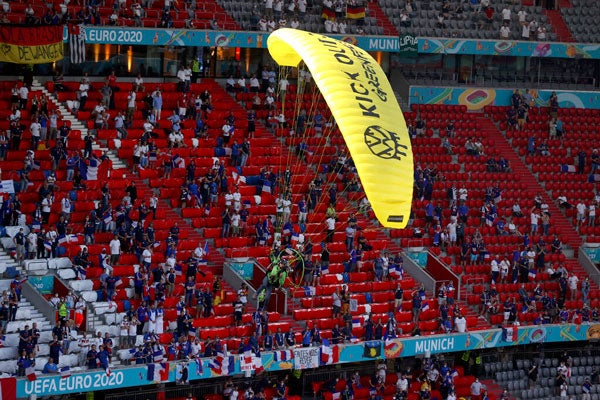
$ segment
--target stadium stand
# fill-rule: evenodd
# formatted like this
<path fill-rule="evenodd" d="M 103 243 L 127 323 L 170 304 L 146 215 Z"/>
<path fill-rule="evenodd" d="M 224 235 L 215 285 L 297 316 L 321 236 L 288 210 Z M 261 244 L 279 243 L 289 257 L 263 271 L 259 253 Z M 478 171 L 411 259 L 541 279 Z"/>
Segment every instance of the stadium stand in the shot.
<path fill-rule="evenodd" d="M 3 201 L 2 220 L 7 236 L 1 243 L 15 263 L 0 255 L 2 274 L 15 279 L 0 281 L 4 301 L 19 310 L 1 333 L 0 373 L 24 375 L 19 363 L 20 336 L 28 324 L 35 323 L 40 331 L 38 347 L 32 350 L 39 375 L 55 345 L 55 323 L 39 313 L 25 297 L 15 300 L 19 277 L 41 275 L 49 268 L 86 304 L 89 334 L 112 339 L 96 343 L 115 347 L 111 366 L 135 364 L 137 346 L 152 342 L 152 352 L 144 361 L 185 359 L 184 343 L 195 342 L 198 357 L 213 346 L 243 352 L 256 331 L 254 300 L 240 307 L 242 293 L 222 279 L 224 259 L 251 257 L 264 268 L 272 263 L 272 244 L 278 240 L 312 245 L 304 260 L 318 280 L 307 285 L 289 280 L 289 315 L 275 311 L 267 313 L 270 331 L 292 332 L 295 344 L 303 343 L 303 333 L 310 329 L 323 339 L 338 339 L 338 326 L 348 326 L 345 341 L 369 340 L 368 322 L 383 324 L 382 337 L 455 333 L 461 314 L 469 331 L 518 323 L 523 325 L 553 322 L 597 322 L 600 290 L 593 281 L 583 290 L 588 275 L 576 259 L 582 242 L 600 237 L 600 228 L 590 210 L 598 204 L 595 185 L 600 157 L 586 150 L 594 148 L 598 111 L 532 107 L 523 126 L 516 130 L 510 106 L 487 106 L 483 113 L 468 112 L 464 106 L 415 105 L 403 114 L 411 129 L 416 168 L 416 192 L 410 229 L 382 231 L 363 202 L 364 193 L 347 189 L 346 178 L 354 173 L 341 150 L 345 144 L 338 130 L 325 139 L 312 130 L 308 140 L 290 134 L 289 127 L 279 126 L 274 110 L 294 110 L 295 102 L 321 110 L 327 120 L 331 114 L 322 98 L 309 95 L 298 101 L 295 84 L 287 87 L 284 98 L 278 97 L 272 110 L 260 107 L 252 118 L 256 94 L 238 86 L 234 91 L 211 79 L 202 79 L 183 94 L 177 82 L 147 83 L 130 105 L 132 82 L 113 82 L 105 124 L 98 110 L 105 82 L 92 81 L 85 105 L 81 106 L 81 82 L 65 82 L 62 90 L 35 82 L 21 108 L 11 96 L 22 87 L 11 82 L 0 82 L 0 130 L 11 132 L 10 147 L 0 162 L 3 178 L 15 181 L 17 196 Z M 469 5 L 454 11 L 441 1 L 414 1 L 408 20 L 402 20 L 406 3 L 383 0 L 366 5 L 362 20 L 348 27 L 350 34 L 391 35 L 408 32 L 421 36 L 496 39 L 501 28 L 503 4 L 494 5 L 490 23 Z M 157 1 L 145 8 L 142 27 L 260 29 L 258 18 L 267 12 L 258 5 L 252 10 L 235 2 L 218 0 L 179 9 L 170 5 L 170 19 L 165 19 L 165 2 Z M 588 0 L 570 0 L 573 6 L 552 12 L 533 5 L 511 6 L 509 41 L 521 39 L 521 23 L 516 16 L 520 10 L 546 28 L 546 40 L 599 41 L 593 20 L 598 5 Z M 485 364 L 485 369 L 497 383 L 524 399 L 556 398 L 551 387 L 560 358 Z M 416 242 L 460 278 L 461 292 L 425 292 L 416 279 L 403 272 L 398 257 Z M 598 356 L 581 355 L 569 361 L 566 394 L 580 396 L 587 377 L 600 367 Z M 282 218 L 277 190 L 288 166 L 295 165 L 288 183 L 292 193 L 288 231 L 279 239 L 271 221 Z M 71 326 L 71 339 L 57 365 L 79 371 L 85 369 L 81 327 Z M 311 197 L 316 172 L 322 167 L 338 196 L 334 202 L 327 186 L 305 221 L 300 221 L 299 203 Z M 443 68 L 404 71 L 409 81 L 421 84 L 457 83 L 458 77 L 445 78 Z M 574 71 L 544 71 L 547 87 L 596 84 Z M 164 317 L 154 336 L 142 330 L 122 332 L 132 317 L 151 318 L 158 312 L 148 303 L 156 303 Z M 42 114 L 58 114 L 57 137 L 42 138 L 38 146 L 31 127 Z M 365 244 L 359 268 L 352 268 L 345 229 L 356 225 Z M 316 32 L 326 31 L 324 6 L 313 4 L 298 26 Z M 509 87 L 530 82 L 532 77 L 515 77 L 500 71 L 480 83 Z M 469 397 L 475 377 L 459 370 L 453 381 L 457 397 Z M 229 233 L 224 225 L 232 208 L 249 212 L 241 228 Z M 324 382 L 315 381 L 313 390 L 324 399 L 336 399 L 347 382 L 341 378 L 331 391 L 322 389 Z M 11 3 L 6 18 L 12 22 L 26 22 L 26 4 Z M 115 26 L 140 26 L 134 11 L 119 10 Z M 355 399 L 369 399 L 370 376 L 363 376 L 354 390 Z M 393 398 L 398 374 L 387 374 L 382 398 Z M 123 252 L 116 262 L 106 263 L 116 231 Z M 453 240 L 448 236 L 455 218 L 464 219 L 462 239 Z M 526 372 L 536 362 L 540 362 L 540 385 L 530 385 Z M 549 212 L 549 227 L 531 227 L 539 209 Z M 113 117 L 128 113 L 126 133 L 117 135 Z M 95 10 L 101 23 L 109 23 L 114 8 L 105 5 Z M 338 219 L 335 232 L 329 239 L 323 223 L 333 212 Z M 376 270 L 384 258 L 395 270 L 383 279 Z M 342 289 L 343 306 L 352 304 L 343 317 L 336 311 L 336 295 Z M 170 259 L 174 259 L 172 291 L 157 282 L 170 274 Z M 243 164 L 233 151 L 233 144 L 251 149 Z M 417 400 L 422 387 L 413 381 L 408 399 Z M 320 268 L 325 241 L 331 264 Z M 33 3 L 35 17 L 42 18 L 46 5 Z M 76 152 L 84 155 L 75 168 L 69 165 Z M 506 274 L 492 268 L 506 258 Z M 159 89 L 163 114 L 154 112 Z M 71 5 L 66 8 L 71 16 L 84 12 Z M 172 137 L 169 132 L 174 124 L 183 126 Z M 292 122 L 296 116 L 290 111 L 283 118 Z M 522 215 L 514 214 L 514 203 L 522 208 Z M 558 135 L 555 116 L 563 124 Z M 148 129 L 149 115 L 158 116 Z M 435 388 L 430 397 L 442 397 Z M 599 398 L 595 384 L 592 398 Z M 192 308 L 191 317 L 182 310 Z"/>
<path fill-rule="evenodd" d="M 500 37 L 499 31 L 503 21 L 502 11 L 505 6 L 501 3 L 493 3 L 491 7 L 491 17 L 489 23 L 485 11 L 478 4 L 474 6 L 467 4 L 458 5 L 454 3 L 438 1 L 411 1 L 408 10 L 406 2 L 383 1 L 379 4 L 389 18 L 400 32 L 409 32 L 419 36 L 434 37 L 450 37 L 480 39 L 496 39 Z M 538 25 L 546 28 L 546 40 L 552 41 L 557 40 L 556 34 L 552 32 L 552 28 L 542 7 L 513 4 L 508 6 L 511 13 L 509 19 L 510 34 L 507 39 L 522 40 L 522 24 L 516 15 L 521 11 L 526 12 L 526 22 L 536 21 Z M 440 15 L 444 17 L 439 20 Z"/>
<path fill-rule="evenodd" d="M 571 2 L 573 7 L 565 7 L 560 9 L 563 18 L 569 29 L 573 34 L 575 41 L 580 42 L 587 43 L 598 42 L 598 28 L 593 24 L 589 24 L 590 18 L 597 8 L 597 3 L 588 1 L 571 0 Z"/>
<path fill-rule="evenodd" d="M 528 232 L 529 226 L 527 217 L 508 219 L 513 201 L 523 202 L 522 189 L 536 187 L 519 164 L 523 162 L 511 154 L 510 147 L 491 120 L 482 115 L 468 114 L 458 106 L 417 106 L 405 115 L 408 123 L 415 127 L 419 119 L 425 120 L 427 127 L 421 136 L 414 138 L 417 165 L 428 170 L 444 171 L 444 180 L 435 184 L 430 201 L 445 203 L 450 188 L 465 188 L 468 192 L 468 209 L 476 210 L 491 199 L 490 188 L 499 187 L 502 198 L 496 201 L 498 218 L 489 224 L 480 222 L 477 211 L 468 213 L 466 236 L 480 235 L 486 247 L 485 254 L 466 267 L 459 266 L 460 247 L 446 246 L 441 258 L 460 276 L 465 288 L 462 294 L 470 305 L 459 305 L 463 313 L 468 315 L 467 326 L 471 328 L 484 326 L 477 315 L 481 295 L 490 279 L 488 262 L 496 256 L 510 257 L 523 241 L 523 237 L 499 235 L 495 224 L 504 217 L 513 222 L 519 231 Z M 108 186 L 114 208 L 118 209 L 121 198 L 130 193 L 129 184 L 135 180 L 138 198 L 129 217 L 135 221 L 141 209 L 135 207 L 159 189 L 162 200 L 157 209 L 157 219 L 146 216 L 146 223 L 153 222 L 157 240 L 167 240 L 173 225 L 169 221 L 179 221 L 178 259 L 185 260 L 203 240 L 212 240 L 216 249 L 222 249 L 225 257 L 254 256 L 264 265 L 268 264 L 269 246 L 243 247 L 256 244 L 252 237 L 221 238 L 222 222 L 219 217 L 226 207 L 224 195 L 207 213 L 190 202 L 181 203 L 180 193 L 187 171 L 183 168 L 174 168 L 169 179 L 165 179 L 158 168 L 140 170 L 139 177 L 127 172 L 121 177 L 113 172 Z M 94 318 L 94 331 L 117 338 L 121 321 L 127 311 L 139 309 L 140 300 L 133 300 L 135 275 L 140 269 L 137 256 L 124 254 L 113 268 L 114 276 L 119 278 L 124 288 L 115 290 L 114 305 L 108 300 L 98 278 L 103 274 L 98 261 L 103 248 L 108 248 L 113 233 L 98 232 L 88 247 L 91 263 L 84 276 L 67 263 L 57 271 L 74 291 L 90 303 L 90 310 L 103 317 Z M 394 299 L 395 282 L 374 282 L 373 265 L 378 251 L 385 249 L 393 254 L 401 251 L 398 245 L 371 227 L 368 215 L 358 214 L 357 219 L 372 250 L 364 253 L 362 271 L 348 274 L 348 288 L 358 305 L 352 319 L 370 313 L 386 325 L 389 313 L 395 310 L 389 300 Z M 330 338 L 336 321 L 331 319 L 331 295 L 343 281 L 342 276 L 347 255 L 343 235 L 336 233 L 329 247 L 331 262 L 328 273 L 321 275 L 319 288 L 313 297 L 307 297 L 304 288 L 293 291 L 303 309 L 293 311 L 294 324 L 275 313 L 269 315 L 272 326 L 286 331 L 318 316 L 314 323 L 321 331 L 322 338 Z M 286 130 L 277 129 L 278 139 L 259 122 L 254 137 L 248 139 L 253 153 L 243 171 L 247 182 L 237 181 L 242 200 L 250 204 L 249 227 L 276 213 L 276 196 L 261 192 L 259 205 L 255 186 L 248 178 L 266 167 L 277 166 L 273 159 L 287 160 L 290 156 L 287 146 L 298 147 L 298 140 L 286 137 Z M 214 81 L 206 80 L 191 87 L 193 94 L 209 90 L 215 105 L 207 118 L 208 127 L 208 149 L 196 148 L 193 128 L 182 129 L 187 147 L 170 149 L 167 156 L 184 160 L 187 166 L 194 160 L 197 168 L 193 176 L 201 176 L 215 164 L 215 148 L 221 134 L 218 121 L 228 117 L 230 110 L 240 130 L 247 128 L 247 112 Z M 252 332 L 246 327 L 232 327 L 235 292 L 225 286 L 221 304 L 214 309 L 216 317 L 207 326 L 202 318 L 194 318 L 194 326 L 203 328 L 200 338 L 221 337 L 232 349 L 239 348 L 240 338 Z M 96 139 L 99 145 L 115 149 L 119 158 L 131 166 L 136 142 L 142 135 L 144 100 L 140 98 L 126 139 L 115 139 L 110 130 L 98 129 Z M 73 233 L 83 231 L 83 222 L 103 196 L 100 185 L 88 179 L 85 192 L 78 192 L 71 214 L 70 226 Z M 412 291 L 418 287 L 413 279 L 403 277 L 404 300 L 395 316 L 401 334 L 413 333 L 415 326 L 410 312 Z M 417 198 L 414 205 L 416 217 L 411 227 L 425 229 L 424 243 L 438 253 L 434 226 L 426 227 L 425 208 L 428 201 Z M 308 220 L 306 235 L 315 244 L 313 251 L 318 254 L 325 234 L 318 221 L 325 219 L 326 207 L 318 206 Z M 565 244 L 575 250 L 581 241 L 576 233 L 570 234 L 560 224 L 560 211 L 552 204 L 553 223 L 545 242 L 552 243 L 552 234 L 558 234 Z M 419 315 L 420 332 L 436 332 L 440 330 L 437 299 L 430 295 L 432 309 Z M 161 84 L 165 112 L 158 125 L 169 126 L 167 110 L 176 109 L 181 96 L 174 84 Z M 179 286 L 165 302 L 165 328 L 176 329 L 176 304 L 184 290 Z M 83 131 L 93 129 L 90 112 L 101 98 L 98 92 L 91 92 L 86 106 L 76 112 Z M 508 172 L 489 171 L 489 157 L 505 156 L 513 172 L 518 171 L 519 181 L 507 182 Z M 519 297 L 518 284 L 494 282 L 499 302 L 508 307 L 506 300 Z M 349 219 L 350 200 L 359 201 L 362 195 L 349 193 L 347 199 L 340 198 L 336 206 L 341 221 Z M 299 193 L 308 190 L 310 175 L 296 174 L 291 183 Z M 534 322 L 541 316 L 539 312 L 522 310 L 523 305 L 517 303 L 521 323 Z M 486 150 L 484 155 L 467 154 L 467 142 L 476 137 Z M 113 99 L 117 108 L 125 108 L 128 84 L 123 83 Z M 392 233 L 400 246 L 407 247 L 414 233 L 407 230 Z M 2 167 L 10 171 L 10 160 L 25 157 L 28 143 L 23 141 L 21 153 L 10 152 Z M 152 262 L 165 263 L 166 242 L 158 242 Z M 71 192 L 69 183 L 61 180 L 56 195 L 56 210 L 60 199 Z M 65 255 L 73 259 L 80 253 L 80 243 L 64 244 Z M 558 283 L 549 281 L 546 272 L 539 272 L 540 281 L 546 281 L 544 288 L 553 294 L 558 290 Z M 58 92 L 58 102 L 75 101 L 76 83 L 70 92 Z M 455 131 L 447 137 L 454 149 L 451 154 L 441 145 L 451 121 Z M 37 151 L 35 159 L 47 164 L 40 167 L 50 169 L 50 151 Z M 203 277 L 196 275 L 200 287 L 210 287 L 213 282 L 213 269 Z M 31 192 L 31 205 L 24 200 L 30 225 L 38 193 Z M 506 323 L 500 308 L 489 315 L 491 324 Z M 582 304 L 578 295 L 564 306 L 572 311 L 581 309 Z M 490 108 L 486 110 L 498 123 L 506 108 Z M 127 361 L 132 354 L 115 340 L 121 360 Z M 237 97 L 245 107 L 252 107 L 249 95 L 238 93 Z M 48 178 L 43 174 L 31 174 L 34 187 Z M 566 260 L 570 272 L 583 273 L 575 261 Z M 335 148 L 325 152 L 330 155 L 323 163 L 336 162 Z M 173 335 L 165 333 L 158 338 L 163 345 L 169 344 Z M 564 254 L 554 254 L 548 259 L 552 262 L 566 261 Z M 155 140 L 159 148 L 167 148 L 167 140 L 159 137 Z M 85 144 L 76 137 L 68 141 L 84 149 Z M 351 332 L 358 337 L 364 336 L 364 328 L 356 328 Z M 332 144 L 342 144 L 339 133 L 331 137 Z M 527 199 L 521 206 L 527 211 L 534 203 Z M 526 291 L 533 291 L 536 283 L 528 280 Z M 184 283 L 185 265 L 176 281 Z M 267 111 L 259 111 L 258 120 L 268 117 Z M 452 212 L 448 205 L 442 217 L 447 219 Z M 248 323 L 252 316 L 247 312 L 242 321 Z M 51 215 L 49 222 L 58 222 L 58 215 Z M 56 175 L 59 179 L 66 172 L 59 168 Z M 591 298 L 596 298 L 597 288 L 593 285 Z M 319 142 L 316 137 L 308 146 L 316 146 Z M 228 173 L 236 172 L 233 167 L 227 166 Z M 537 235 L 533 235 L 531 243 L 537 243 Z M 20 197 L 28 199 L 26 190 Z M 281 160 L 278 168 L 286 167 Z M 515 134 L 509 130 L 507 138 Z M 191 225 L 185 218 L 193 218 Z"/>

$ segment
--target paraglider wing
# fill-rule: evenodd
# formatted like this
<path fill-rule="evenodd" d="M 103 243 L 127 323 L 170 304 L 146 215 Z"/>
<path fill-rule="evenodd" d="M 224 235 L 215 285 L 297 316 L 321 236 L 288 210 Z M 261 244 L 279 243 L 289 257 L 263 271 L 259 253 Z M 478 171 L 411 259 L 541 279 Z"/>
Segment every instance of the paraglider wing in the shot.
<path fill-rule="evenodd" d="M 350 151 L 366 194 L 379 221 L 385 228 L 405 228 L 409 220 L 413 188 L 413 155 L 405 121 L 388 79 L 376 61 L 365 51 L 351 44 L 321 35 L 293 29 L 282 28 L 275 31 L 268 38 L 268 48 L 272 57 L 279 65 L 297 67 L 302 60 L 306 64 L 331 111 Z"/>

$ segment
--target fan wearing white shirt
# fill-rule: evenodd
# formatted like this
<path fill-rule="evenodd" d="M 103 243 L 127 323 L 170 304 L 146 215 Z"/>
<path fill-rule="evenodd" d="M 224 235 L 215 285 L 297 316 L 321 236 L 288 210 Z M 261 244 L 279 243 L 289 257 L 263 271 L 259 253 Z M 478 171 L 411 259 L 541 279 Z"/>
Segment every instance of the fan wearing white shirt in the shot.
<path fill-rule="evenodd" d="M 511 11 L 508 5 L 505 5 L 504 9 L 501 12 L 503 23 L 510 23 L 511 19 Z"/>
<path fill-rule="evenodd" d="M 247 92 L 246 81 L 244 77 L 243 76 L 239 78 L 237 82 L 237 91 L 242 92 Z"/>
<path fill-rule="evenodd" d="M 109 244 L 111 259 L 111 264 L 114 265 L 118 264 L 119 258 L 120 258 L 121 248 L 121 244 L 116 235 L 115 235 Z"/>
<path fill-rule="evenodd" d="M 288 85 L 289 87 L 289 82 L 287 79 L 283 78 L 281 79 L 280 79 L 278 84 L 279 88 L 279 90 L 281 93 L 285 93 L 287 90 Z"/>
<path fill-rule="evenodd" d="M 576 208 L 577 210 L 577 218 L 578 226 L 580 226 L 585 222 L 586 218 L 586 212 L 587 208 L 585 204 L 581 201 L 577 204 Z"/>
<path fill-rule="evenodd" d="M 142 254 L 142 262 L 147 271 L 150 266 L 152 261 L 152 251 L 149 244 L 144 250 Z"/>
<path fill-rule="evenodd" d="M 339 25 L 337 21 L 338 20 L 333 20 L 332 29 L 332 33 L 338 33 L 339 29 Z"/>
<path fill-rule="evenodd" d="M 176 76 L 179 82 L 178 83 L 178 88 L 180 92 L 184 92 L 185 90 L 185 72 L 183 64 L 182 66 L 180 66 L 177 72 Z M 166 9 L 166 4 L 165 7 Z"/>
<path fill-rule="evenodd" d="M 529 24 L 525 23 L 522 27 L 522 39 L 527 40 L 531 39 L 530 38 L 530 31 Z"/>
<path fill-rule="evenodd" d="M 233 194 L 229 192 L 225 194 L 225 203 L 226 207 L 228 207 L 232 206 L 233 198 Z"/>
<path fill-rule="evenodd" d="M 396 384 L 397 388 L 397 391 L 402 392 L 400 393 L 406 394 L 408 390 L 408 380 L 405 376 L 404 374 L 400 374 Z"/>
<path fill-rule="evenodd" d="M 78 360 L 79 365 L 82 366 L 86 364 L 87 358 L 87 354 L 91 346 L 90 340 L 87 336 L 87 334 L 85 330 L 82 332 L 83 336 L 79 339 L 78 347 L 79 345 L 80 350 Z"/>
<path fill-rule="evenodd" d="M 462 314 L 459 313 L 456 317 L 454 323 L 455 321 L 455 328 L 457 332 L 462 333 L 466 332 L 467 328 L 467 322 L 465 318 Z"/>
<path fill-rule="evenodd" d="M 240 224 L 240 218 L 241 218 L 239 213 L 236 209 L 231 217 L 232 236 L 237 237 L 239 236 L 240 228 L 239 230 Z"/>
<path fill-rule="evenodd" d="M 233 194 L 233 204 L 234 210 L 239 211 L 241 208 L 241 192 L 240 194 L 239 189 L 236 188 L 236 190 Z"/>
<path fill-rule="evenodd" d="M 90 343 L 97 346 L 96 347 L 97 349 L 104 345 L 104 341 L 101 332 L 97 332 L 96 336 L 90 339 Z"/>
<path fill-rule="evenodd" d="M 325 222 L 327 227 L 327 231 L 326 242 L 331 243 L 333 242 L 333 238 L 335 231 L 335 219 L 332 217 L 328 217 Z"/>
<path fill-rule="evenodd" d="M 35 259 L 36 257 L 37 241 L 37 235 L 32 229 L 27 236 L 27 258 L 30 259 Z"/>
<path fill-rule="evenodd" d="M 136 100 L 137 95 L 135 91 L 131 90 L 128 95 L 127 100 L 127 112 L 128 120 L 131 121 L 135 110 Z"/>
<path fill-rule="evenodd" d="M 298 15 L 302 20 L 306 13 L 307 7 L 307 0 L 297 0 Z"/>
<path fill-rule="evenodd" d="M 287 9 L 288 14 L 290 15 L 294 15 L 296 7 L 296 3 L 295 0 L 291 0 L 288 4 Z"/>
<path fill-rule="evenodd" d="M 185 66 L 184 71 L 184 89 L 186 93 L 190 91 L 191 87 L 191 80 L 192 74 L 191 65 L 189 64 Z"/>
<path fill-rule="evenodd" d="M 42 204 L 42 215 L 43 223 L 46 224 L 48 223 L 50 213 L 53 202 L 51 195 L 52 194 L 48 194 L 42 201 L 41 206 Z"/>
<path fill-rule="evenodd" d="M 61 209 L 62 213 L 66 215 L 68 217 L 71 213 L 71 207 L 72 205 L 70 200 L 68 196 L 66 196 L 62 198 L 61 203 Z"/>
<path fill-rule="evenodd" d="M 199 339 L 196 338 L 191 344 L 191 356 L 196 357 L 200 356 L 200 352 L 202 347 L 200 341 L 199 343 Z"/>
<path fill-rule="evenodd" d="M 31 145 L 31 149 L 33 150 L 37 150 L 38 145 L 40 141 L 41 135 L 41 124 L 39 123 L 37 118 L 34 118 L 30 126 L 31 138 L 32 136 Z"/>
<path fill-rule="evenodd" d="M 263 17 L 259 20 L 258 25 L 258 30 L 264 32 L 266 32 L 268 29 L 268 22 L 265 17 Z"/>
<path fill-rule="evenodd" d="M 522 7 L 518 14 L 518 20 L 521 25 L 528 25 L 527 20 L 527 13 Z"/>
<path fill-rule="evenodd" d="M 252 75 L 249 81 L 250 89 L 251 92 L 255 93 L 259 91 L 260 87 L 260 83 L 256 75 Z"/>
<path fill-rule="evenodd" d="M 595 226 L 596 210 L 596 206 L 594 202 L 593 202 L 589 205 L 588 210 L 588 226 Z"/>
<path fill-rule="evenodd" d="M 147 119 L 145 123 L 144 121 L 143 128 L 146 133 L 147 132 L 152 132 L 154 128 L 154 125 Z"/>
<path fill-rule="evenodd" d="M 292 204 L 289 198 L 286 197 L 283 201 L 282 206 L 283 204 L 283 221 L 284 223 L 288 221 L 290 217 L 291 211 L 291 204 Z"/>
<path fill-rule="evenodd" d="M 276 20 L 278 20 L 281 18 L 283 7 L 283 1 L 281 0 L 274 0 L 273 7 L 273 13 Z"/>
<path fill-rule="evenodd" d="M 505 257 L 500 263 L 499 265 L 500 269 L 500 279 L 503 284 L 506 280 L 508 275 L 510 264 L 510 263 Z"/>
<path fill-rule="evenodd" d="M 24 85 L 19 88 L 19 93 L 20 107 L 23 111 L 27 106 L 27 102 L 29 93 L 29 89 L 27 88 L 28 87 Z"/>
<path fill-rule="evenodd" d="M 333 31 L 333 24 L 334 24 L 332 20 L 328 19 L 327 18 L 324 22 L 324 26 L 326 34 L 327 33 L 332 33 Z"/>
<path fill-rule="evenodd" d="M 264 10 L 267 17 L 270 18 L 273 16 L 273 5 L 274 1 L 272 0 L 264 0 Z"/>
<path fill-rule="evenodd" d="M 204 256 L 204 250 L 201 243 L 199 242 L 198 246 L 194 249 L 194 253 L 193 254 L 194 258 L 198 260 L 202 260 Z"/>
<path fill-rule="evenodd" d="M 540 40 L 545 40 L 546 38 L 546 28 L 543 26 L 539 26 L 537 30 L 537 39 Z"/>
<path fill-rule="evenodd" d="M 508 25 L 508 23 L 505 23 L 500 29 L 500 39 L 505 40 L 510 38 L 510 28 Z"/>

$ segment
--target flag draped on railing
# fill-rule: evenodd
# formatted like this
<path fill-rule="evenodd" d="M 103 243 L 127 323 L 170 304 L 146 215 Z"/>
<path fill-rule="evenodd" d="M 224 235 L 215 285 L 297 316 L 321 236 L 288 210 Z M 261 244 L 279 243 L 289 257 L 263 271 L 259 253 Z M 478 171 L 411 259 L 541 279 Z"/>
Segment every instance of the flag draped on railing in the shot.
<path fill-rule="evenodd" d="M 82 25 L 69 25 L 69 39 L 70 57 L 71 63 L 76 64 L 82 63 L 86 61 L 85 48 L 85 33 Z"/>

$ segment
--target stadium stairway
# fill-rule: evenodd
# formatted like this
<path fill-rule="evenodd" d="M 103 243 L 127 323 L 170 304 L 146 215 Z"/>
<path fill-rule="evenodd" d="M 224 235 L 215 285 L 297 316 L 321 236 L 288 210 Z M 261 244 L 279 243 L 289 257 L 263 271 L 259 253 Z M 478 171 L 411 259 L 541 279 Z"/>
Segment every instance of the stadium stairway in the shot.
<path fill-rule="evenodd" d="M 497 153 L 503 155 L 508 159 L 513 172 L 520 177 L 522 182 L 527 186 L 526 192 L 522 194 L 524 198 L 527 196 L 531 199 L 540 194 L 545 202 L 549 205 L 552 218 L 552 225 L 559 228 L 563 242 L 573 249 L 575 257 L 582 242 L 580 235 L 576 232 L 570 220 L 566 218 L 553 201 L 551 197 L 527 166 L 514 150 L 508 141 L 490 119 L 482 116 L 479 119 L 481 129 L 487 132 L 490 138 L 494 138 Z M 529 210 L 523 210 L 526 216 Z"/>
<path fill-rule="evenodd" d="M 66 104 L 61 104 L 55 94 L 51 93 L 45 86 L 35 79 L 34 78 L 32 85 L 32 91 L 41 91 L 46 97 L 49 100 L 57 107 L 63 120 L 69 121 L 72 130 L 80 130 L 82 140 L 87 134 L 88 129 L 66 106 Z M 120 169 L 125 168 L 125 164 L 116 156 L 116 152 L 105 147 L 100 146 L 96 140 L 92 149 L 96 151 L 105 152 L 112 163 L 112 169 Z"/>
<path fill-rule="evenodd" d="M 360 213 L 356 213 L 358 225 L 362 227 L 365 231 L 369 231 L 373 230 L 377 234 L 368 240 L 378 243 L 385 243 L 385 250 L 393 255 L 402 252 L 403 248 L 395 240 L 391 238 L 388 230 L 382 229 L 379 223 L 375 219 L 371 219 Z M 468 325 L 470 330 L 489 329 L 491 326 L 488 321 L 483 318 L 478 318 L 478 313 L 468 306 L 465 296 L 463 301 L 458 302 L 460 307 L 468 321 L 474 321 Z M 338 197 L 338 205 L 346 211 L 355 213 L 356 210 L 352 202 L 356 200 L 349 195 Z M 271 132 L 265 129 L 261 122 L 257 122 L 257 132 L 261 130 L 263 136 L 270 136 L 276 141 L 280 142 L 286 138 L 281 137 L 281 132 L 277 132 L 277 137 Z M 287 146 L 281 146 L 282 150 L 280 157 L 283 159 L 294 158 L 294 163 L 303 163 L 297 159 L 296 154 L 289 154 L 292 150 Z M 322 219 L 318 218 L 325 218 L 320 214 L 309 215 L 309 222 L 318 223 L 322 223 Z M 288 304 L 288 310 L 298 309 L 298 304 L 291 299 Z M 243 107 L 239 105 L 231 105 L 234 113 L 238 107 Z M 434 298 L 435 294 L 428 293 L 428 298 Z M 428 330 L 426 334 L 437 333 Z M 295 321 L 303 324 L 303 321 Z M 409 289 L 412 290 L 417 288 L 415 287 Z"/>
<path fill-rule="evenodd" d="M 551 224 L 559 229 L 563 243 L 573 250 L 573 256 L 566 259 L 564 263 L 569 271 L 576 274 L 580 277 L 588 275 L 577 260 L 577 256 L 578 250 L 582 243 L 582 239 L 573 226 L 571 222 L 561 211 L 554 202 L 549 194 L 539 182 L 534 175 L 523 161 L 518 155 L 505 137 L 489 118 L 482 116 L 478 118 L 479 125 L 482 131 L 486 132 L 489 138 L 495 140 L 495 149 L 497 153 L 503 155 L 509 162 L 514 174 L 518 175 L 520 179 L 527 187 L 526 192 L 522 195 L 531 199 L 540 194 L 545 202 L 549 205 L 549 209 L 552 216 Z M 592 289 L 597 289 L 596 285 L 592 281 Z M 529 210 L 523 210 L 526 216 Z"/>
<path fill-rule="evenodd" d="M 31 327 L 32 322 L 37 322 L 37 327 L 40 331 L 40 341 L 39 350 L 37 353 L 36 370 L 41 370 L 47 359 L 49 349 L 46 343 L 51 339 L 53 326 L 23 295 L 19 304 L 15 322 L 8 322 L 4 336 L 0 342 L 0 373 L 6 373 L 10 374 L 14 373 L 16 365 L 15 361 L 18 357 L 17 347 L 19 342 L 19 336 L 18 331 L 28 325 Z M 9 290 L 10 286 L 11 280 L 0 280 L 0 291 Z"/>
<path fill-rule="evenodd" d="M 459 294 L 459 298 L 463 300 L 460 302 L 465 304 L 465 306 L 461 307 L 461 311 L 465 318 L 470 318 L 477 321 L 475 326 L 469 328 L 470 330 L 489 329 L 496 327 L 487 319 L 483 316 L 480 316 L 479 307 L 478 305 L 474 305 L 468 304 L 467 300 L 469 295 L 473 293 L 472 285 L 466 284 L 462 284 L 460 288 Z"/>
<path fill-rule="evenodd" d="M 398 36 L 399 34 L 397 29 L 394 24 L 390 21 L 384 11 L 380 7 L 377 1 L 373 1 L 368 3 L 368 12 L 369 16 L 376 18 L 378 25 L 382 27 L 385 35 Z"/>
<path fill-rule="evenodd" d="M 194 228 L 176 210 L 179 209 L 172 209 L 169 203 L 168 206 L 164 207 L 166 214 L 164 219 L 179 223 L 181 227 L 189 227 L 190 231 L 189 235 L 186 241 L 190 241 L 198 243 L 203 240 L 203 236 L 199 230 Z M 142 199 L 148 199 L 152 194 L 152 190 L 148 184 L 147 180 L 139 178 L 137 175 L 133 174 L 128 170 L 125 178 L 135 182 L 138 189 L 138 196 Z M 165 202 L 168 202 L 168 199 L 161 199 Z"/>
<path fill-rule="evenodd" d="M 575 42 L 575 41 L 572 35 L 559 10 L 548 10 L 544 9 L 543 14 L 547 16 L 548 22 L 552 25 L 553 29 L 556 33 L 558 40 L 564 42 Z"/>
<path fill-rule="evenodd" d="M 487 390 L 488 394 L 488 396 L 492 399 L 500 399 L 503 392 L 503 388 L 498 385 L 493 379 L 487 379 L 481 381 L 485 386 Z M 516 399 L 516 396 L 512 396 L 508 398 L 511 400 Z"/>
<path fill-rule="evenodd" d="M 6 251 L 6 249 L 9 249 L 14 246 L 10 237 L 7 241 L 2 240 L 2 248 L 0 248 L 0 275 L 4 274 L 4 276 L 13 278 L 12 277 L 16 276 L 16 273 L 23 273 L 22 269 L 15 260 L 10 252 Z"/>

